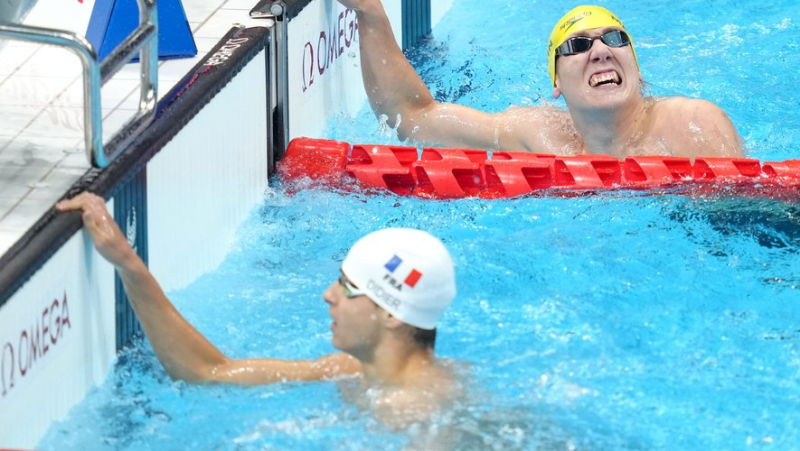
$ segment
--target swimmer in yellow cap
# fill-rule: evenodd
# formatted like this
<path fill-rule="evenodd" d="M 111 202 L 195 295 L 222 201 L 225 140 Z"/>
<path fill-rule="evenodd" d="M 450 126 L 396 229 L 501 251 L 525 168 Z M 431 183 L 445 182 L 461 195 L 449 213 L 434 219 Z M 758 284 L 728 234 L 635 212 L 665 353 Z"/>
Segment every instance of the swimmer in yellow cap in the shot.
<path fill-rule="evenodd" d="M 659 98 L 645 97 L 640 87 L 642 77 L 631 37 L 620 19 L 610 11 L 598 6 L 580 6 L 568 12 L 554 27 L 547 46 L 548 68 L 555 98 L 564 96 L 568 110 L 551 107 L 515 107 L 499 113 L 486 113 L 465 106 L 437 102 L 403 55 L 392 32 L 391 25 L 380 0 L 338 0 L 343 5 L 356 11 L 359 25 L 362 73 L 367 94 L 375 114 L 388 117 L 401 138 L 438 145 L 504 150 L 522 150 L 563 155 L 604 154 L 622 157 L 633 155 L 717 156 L 734 157 L 743 155 L 741 138 L 726 114 L 710 101 L 681 97 Z M 399 123 L 392 123 L 399 116 Z"/>
<path fill-rule="evenodd" d="M 638 70 L 638 63 L 632 41 L 620 19 L 607 9 L 597 6 L 579 6 L 570 11 L 556 24 L 551 33 L 548 43 L 548 71 L 555 87 L 556 84 L 556 60 L 558 56 L 570 56 L 589 51 L 593 45 L 595 39 L 599 39 L 609 47 L 619 48 L 629 46 Z M 579 34 L 592 29 L 609 30 L 597 37 L 590 37 Z"/>

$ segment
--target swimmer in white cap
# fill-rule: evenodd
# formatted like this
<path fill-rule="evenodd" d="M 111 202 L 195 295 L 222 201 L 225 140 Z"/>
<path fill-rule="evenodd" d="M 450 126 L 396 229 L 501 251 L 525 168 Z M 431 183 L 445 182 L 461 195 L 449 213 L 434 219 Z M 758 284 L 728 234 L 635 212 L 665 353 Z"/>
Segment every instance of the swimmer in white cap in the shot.
<path fill-rule="evenodd" d="M 344 375 L 358 376 L 372 396 L 361 396 L 379 419 L 391 425 L 401 425 L 426 418 L 459 395 L 460 387 L 449 368 L 433 356 L 437 322 L 456 295 L 454 265 L 449 253 L 441 241 L 426 232 L 410 229 L 386 229 L 370 233 L 356 242 L 343 261 L 339 278 L 326 289 L 323 296 L 332 318 L 333 345 L 345 353 L 328 355 L 312 361 L 290 361 L 274 359 L 231 359 L 224 355 L 179 314 L 143 262 L 131 247 L 108 212 L 103 199 L 85 191 L 72 199 L 58 203 L 55 207 L 60 211 L 81 210 L 85 227 L 101 255 L 116 267 L 137 317 L 158 358 L 172 378 L 195 383 L 225 383 L 255 385 L 279 382 L 319 380 Z"/>
<path fill-rule="evenodd" d="M 743 154 L 741 138 L 724 111 L 709 101 L 682 97 L 656 98 L 643 96 L 640 84 L 643 80 L 631 37 L 619 18 L 607 9 L 596 6 L 580 6 L 568 12 L 553 28 L 547 48 L 548 65 L 554 98 L 564 96 L 568 110 L 547 106 L 517 107 L 496 113 L 486 113 L 466 106 L 437 102 L 408 62 L 397 44 L 381 0 L 338 0 L 345 6 L 357 12 L 362 74 L 366 91 L 375 115 L 388 117 L 388 126 L 397 127 L 399 138 L 448 146 L 570 155 L 583 154 L 605 154 L 621 158 L 631 155 L 669 155 L 693 158 L 698 156 L 739 157 Z"/>

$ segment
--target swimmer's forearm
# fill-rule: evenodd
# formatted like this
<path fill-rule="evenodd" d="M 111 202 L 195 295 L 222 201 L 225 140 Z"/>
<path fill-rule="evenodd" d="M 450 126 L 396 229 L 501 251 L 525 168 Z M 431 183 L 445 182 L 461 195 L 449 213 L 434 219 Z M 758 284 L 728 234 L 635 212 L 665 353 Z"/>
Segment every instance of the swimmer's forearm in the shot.
<path fill-rule="evenodd" d="M 224 355 L 183 317 L 168 299 L 156 280 L 140 259 L 136 257 L 128 260 L 126 264 L 117 268 L 132 306 L 159 360 L 173 379 L 196 383 L 229 383 L 249 385 L 259 385 L 290 381 L 308 381 L 334 377 L 344 374 L 354 374 L 360 371 L 360 364 L 353 358 L 343 354 L 330 355 L 313 361 L 297 361 L 273 359 L 229 359 Z"/>
<path fill-rule="evenodd" d="M 312 381 L 333 378 L 344 375 L 353 375 L 361 372 L 361 364 L 354 358 L 345 354 L 331 354 L 315 360 L 287 360 L 263 358 L 257 358 L 230 360 L 215 369 L 214 378 L 215 382 L 249 385 L 260 385 L 293 381 Z"/>
<path fill-rule="evenodd" d="M 380 1 L 371 1 L 359 6 L 357 11 L 361 57 L 362 74 L 366 91 L 372 108 L 376 115 L 387 115 L 390 126 L 396 126 L 396 120 L 399 113 L 404 130 L 408 133 L 413 127 L 409 122 L 423 109 L 435 102 L 428 89 L 403 54 L 395 39 L 389 20 Z"/>
<path fill-rule="evenodd" d="M 172 378 L 193 382 L 212 382 L 214 368 L 225 363 L 228 359 L 181 315 L 166 296 L 156 280 L 141 260 L 137 257 L 124 260 L 124 264 L 117 267 L 130 302 L 159 360 Z"/>

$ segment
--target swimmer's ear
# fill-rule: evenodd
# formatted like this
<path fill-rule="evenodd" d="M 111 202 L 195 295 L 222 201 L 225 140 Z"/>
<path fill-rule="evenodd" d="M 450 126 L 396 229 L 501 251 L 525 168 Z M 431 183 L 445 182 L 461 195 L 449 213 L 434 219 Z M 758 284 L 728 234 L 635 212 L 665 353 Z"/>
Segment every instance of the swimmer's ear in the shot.
<path fill-rule="evenodd" d="M 639 80 L 640 82 L 644 82 L 643 76 L 640 70 L 639 75 Z"/>
<path fill-rule="evenodd" d="M 561 91 L 559 85 L 559 81 L 557 77 L 555 85 L 553 89 L 553 95 L 554 99 L 558 99 L 561 95 Z"/>
<path fill-rule="evenodd" d="M 390 313 L 384 310 L 385 314 L 384 324 L 385 324 L 387 328 L 392 329 L 396 329 L 400 327 L 405 324 Z"/>

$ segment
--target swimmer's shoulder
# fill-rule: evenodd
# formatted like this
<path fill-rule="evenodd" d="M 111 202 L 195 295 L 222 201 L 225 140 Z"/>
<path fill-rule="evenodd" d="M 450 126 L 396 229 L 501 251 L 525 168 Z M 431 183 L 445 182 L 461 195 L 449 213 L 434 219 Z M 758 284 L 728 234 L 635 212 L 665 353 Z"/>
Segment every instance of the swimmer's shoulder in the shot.
<path fill-rule="evenodd" d="M 668 143 L 674 155 L 691 157 L 702 156 L 741 157 L 743 153 L 741 138 L 726 113 L 718 106 L 712 102 L 702 99 L 692 99 L 684 97 L 670 97 L 657 100 L 652 107 L 652 111 L 657 127 L 657 131 Z"/>
<path fill-rule="evenodd" d="M 437 413 L 450 406 L 463 395 L 463 391 L 450 381 L 445 384 L 443 378 L 438 381 L 418 384 L 409 384 L 399 387 L 386 388 L 379 397 L 375 398 L 372 405 L 373 412 L 380 421 L 393 427 L 402 427 L 414 423 L 427 420 Z"/>
<path fill-rule="evenodd" d="M 439 413 L 451 408 L 456 402 L 464 397 L 466 392 L 466 384 L 465 373 L 469 371 L 469 367 L 459 362 L 436 358 L 430 368 L 401 384 L 380 386 L 375 390 L 368 390 L 372 395 L 370 401 L 372 411 L 378 420 L 392 427 L 402 428 L 414 423 L 427 421 Z"/>
<path fill-rule="evenodd" d="M 569 112 L 554 106 L 545 105 L 539 106 L 511 107 L 498 115 L 499 122 L 498 145 L 499 150 L 522 150 L 533 152 L 550 153 L 554 148 L 558 149 L 574 143 L 577 135 Z"/>
<path fill-rule="evenodd" d="M 727 119 L 727 116 L 721 108 L 712 102 L 704 99 L 696 99 L 679 96 L 668 97 L 648 98 L 651 103 L 652 112 L 660 116 L 665 116 L 672 120 L 678 120 L 679 122 L 694 121 L 715 121 L 723 118 Z"/>
<path fill-rule="evenodd" d="M 449 403 L 463 395 L 466 384 L 466 375 L 470 374 L 471 369 L 468 363 L 447 359 L 436 358 L 432 369 L 422 377 L 410 384 L 408 393 L 421 399 L 427 398 L 434 400 L 437 404 L 444 405 Z"/>

